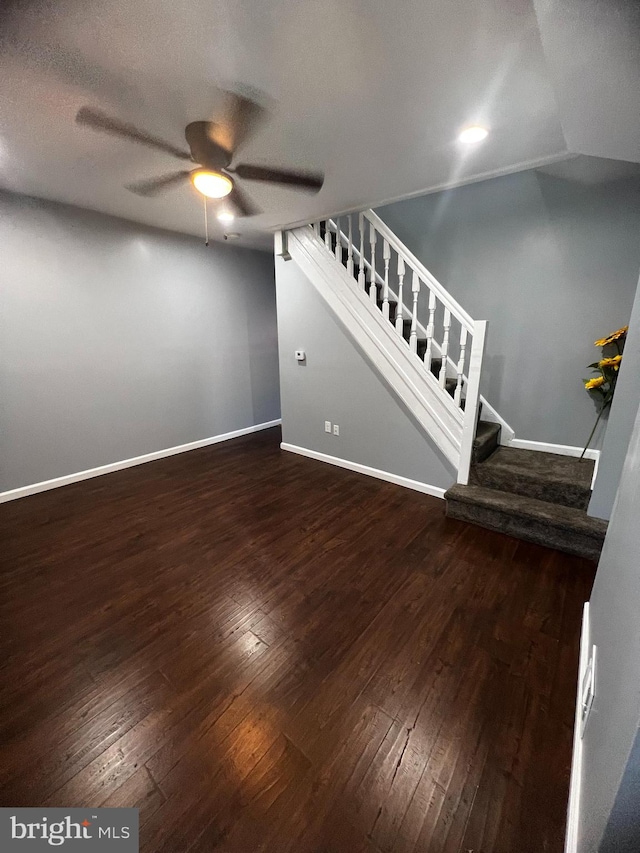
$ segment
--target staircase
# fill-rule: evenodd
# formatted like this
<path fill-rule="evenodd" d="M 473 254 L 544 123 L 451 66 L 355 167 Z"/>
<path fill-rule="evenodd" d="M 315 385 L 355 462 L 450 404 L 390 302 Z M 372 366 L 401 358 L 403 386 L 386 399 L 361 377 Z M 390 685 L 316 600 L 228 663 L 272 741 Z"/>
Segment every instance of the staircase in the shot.
<path fill-rule="evenodd" d="M 594 464 L 592 460 L 506 447 L 494 447 L 488 454 L 473 461 L 469 485 L 456 484 L 445 493 L 447 516 L 469 522 L 525 540 L 591 559 L 598 560 L 607 528 L 607 522 L 587 516 L 586 511 L 590 497 Z"/>
<path fill-rule="evenodd" d="M 473 320 L 376 214 L 369 210 L 354 216 L 323 220 L 276 236 L 276 253 L 288 260 L 293 257 L 368 358 L 457 471 L 457 483 L 445 493 L 447 516 L 591 559 L 598 559 L 607 523 L 587 516 L 594 461 L 508 447 L 514 432 L 478 392 L 487 322 Z"/>

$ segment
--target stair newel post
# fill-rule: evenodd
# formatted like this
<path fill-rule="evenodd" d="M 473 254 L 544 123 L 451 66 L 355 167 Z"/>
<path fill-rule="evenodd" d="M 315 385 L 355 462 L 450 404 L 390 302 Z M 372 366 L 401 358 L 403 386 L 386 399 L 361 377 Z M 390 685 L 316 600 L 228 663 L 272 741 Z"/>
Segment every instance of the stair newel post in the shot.
<path fill-rule="evenodd" d="M 325 233 L 324 238 L 326 247 L 331 253 L 332 251 L 331 233 L 330 226 L 330 220 L 325 220 Z"/>
<path fill-rule="evenodd" d="M 418 300 L 420 288 L 420 281 L 418 273 L 414 269 L 412 279 L 412 289 L 413 301 L 411 321 L 410 336 L 409 341 L 411 352 L 417 353 L 417 320 Z"/>
<path fill-rule="evenodd" d="M 354 268 L 353 261 L 353 230 L 352 217 L 349 213 L 348 218 L 348 235 L 347 258 L 347 271 L 349 276 L 353 277 L 353 272 Z"/>
<path fill-rule="evenodd" d="M 389 242 L 385 239 L 383 243 L 384 275 L 383 305 L 382 309 L 384 319 L 389 320 L 390 316 L 389 295 L 389 269 L 391 256 L 391 252 Z"/>
<path fill-rule="evenodd" d="M 341 241 L 340 220 L 337 216 L 335 220 L 336 232 L 336 237 L 335 254 L 336 260 L 342 264 L 342 246 Z"/>
<path fill-rule="evenodd" d="M 473 325 L 469 369 L 466 393 L 466 397 L 457 482 L 463 485 L 468 485 L 474 440 L 478 421 L 480 392 L 480 381 L 485 344 L 487 321 L 475 321 Z"/>
<path fill-rule="evenodd" d="M 361 289 L 365 290 L 365 285 L 366 281 L 365 276 L 364 251 L 365 233 L 364 216 L 361 212 L 359 215 L 359 233 L 360 237 L 359 262 L 358 283 Z"/>
<path fill-rule="evenodd" d="M 456 386 L 454 394 L 454 401 L 457 407 L 461 405 L 463 381 L 467 342 L 467 337 L 468 333 L 466 327 L 462 326 L 461 328 L 460 341 L 460 349 L 459 358 L 457 364 L 457 377 Z"/>
<path fill-rule="evenodd" d="M 370 280 L 369 299 L 375 304 L 377 304 L 377 288 L 375 264 L 376 241 L 377 237 L 374 224 L 369 222 L 369 231 L 370 253 L 371 260 L 370 264 Z"/>
<path fill-rule="evenodd" d="M 425 363 L 431 370 L 432 349 L 435 321 L 436 297 L 435 293 L 431 290 L 429 292 L 429 300 L 428 305 L 429 315 L 426 333 L 426 346 L 424 358 Z"/>
<path fill-rule="evenodd" d="M 441 356 L 442 360 L 439 375 L 439 383 L 441 388 L 445 388 L 450 334 L 451 318 L 451 313 L 449 309 L 445 307 L 443 326 L 444 329 L 443 340 L 441 348 Z"/>
<path fill-rule="evenodd" d="M 403 327 L 404 319 L 403 286 L 404 285 L 405 267 L 404 259 L 398 254 L 397 274 L 398 272 L 398 303 L 395 324 L 396 331 L 402 338 L 404 331 Z"/>

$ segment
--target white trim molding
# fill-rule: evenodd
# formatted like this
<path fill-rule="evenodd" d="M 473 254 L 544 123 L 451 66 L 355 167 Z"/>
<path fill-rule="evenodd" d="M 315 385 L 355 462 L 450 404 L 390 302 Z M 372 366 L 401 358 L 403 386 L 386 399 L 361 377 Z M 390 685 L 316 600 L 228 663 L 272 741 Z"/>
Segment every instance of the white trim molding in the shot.
<path fill-rule="evenodd" d="M 259 424 L 222 434 L 120 461 L 33 484 L 0 493 L 0 503 L 17 499 L 124 469 L 204 447 L 273 427 L 281 424 L 281 418 L 272 421 Z"/>
<path fill-rule="evenodd" d="M 319 221 L 355 213 L 366 208 L 378 209 L 387 205 L 414 198 L 454 189 L 495 178 L 533 169 L 576 158 L 578 154 L 566 150 L 556 154 L 520 161 L 504 167 L 485 171 L 472 176 L 454 181 L 448 181 L 403 194 L 372 200 L 358 208 L 345 208 L 338 211 L 329 211 L 316 217 Z M 306 224 L 306 220 L 297 220 L 287 223 L 281 223 L 271 226 L 269 230 L 274 231 L 281 229 L 290 230 Z"/>
<path fill-rule="evenodd" d="M 589 602 L 584 603 L 580 650 L 578 677 L 576 695 L 576 706 L 574 724 L 573 749 L 567 819 L 567 826 L 564 853 L 578 853 L 578 836 L 582 771 L 582 763 L 583 741 L 581 735 L 581 687 L 588 663 L 590 644 Z"/>
<path fill-rule="evenodd" d="M 553 453 L 559 455 L 578 457 L 582 455 L 583 448 L 575 446 L 533 441 L 513 438 L 509 443 L 509 446 L 522 449 Z M 600 456 L 600 450 L 589 448 L 585 453 L 585 458 L 598 461 Z"/>
<path fill-rule="evenodd" d="M 280 446 L 282 450 L 295 453 L 315 460 L 324 462 L 335 466 L 378 479 L 438 498 L 443 499 L 446 489 L 434 486 L 378 469 L 306 448 L 282 442 Z"/>

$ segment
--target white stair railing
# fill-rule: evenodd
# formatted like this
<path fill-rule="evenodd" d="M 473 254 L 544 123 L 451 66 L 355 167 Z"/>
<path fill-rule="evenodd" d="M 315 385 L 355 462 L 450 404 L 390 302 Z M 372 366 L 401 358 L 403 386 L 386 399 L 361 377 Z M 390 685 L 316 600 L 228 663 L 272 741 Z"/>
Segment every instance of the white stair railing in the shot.
<path fill-rule="evenodd" d="M 360 289 L 407 344 L 408 352 L 423 362 L 425 382 L 439 393 L 441 404 L 452 410 L 461 425 L 460 454 L 457 482 L 467 484 L 480 403 L 479 388 L 487 321 L 474 321 L 443 286 L 371 209 L 363 212 L 313 223 L 310 227 L 332 258 L 346 268 L 355 288 Z"/>

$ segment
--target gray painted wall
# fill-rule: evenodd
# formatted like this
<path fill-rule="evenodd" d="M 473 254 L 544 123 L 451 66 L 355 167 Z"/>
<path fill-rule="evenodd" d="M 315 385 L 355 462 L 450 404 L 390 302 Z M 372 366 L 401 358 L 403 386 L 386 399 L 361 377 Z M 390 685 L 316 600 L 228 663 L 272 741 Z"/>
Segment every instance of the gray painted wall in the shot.
<path fill-rule="evenodd" d="M 214 243 L 207 249 L 201 241 L 87 211 L 0 192 L 0 286 L 2 326 L 0 336 L 0 492 L 279 418 L 277 343 L 273 257 L 267 254 Z"/>
<path fill-rule="evenodd" d="M 606 519 L 610 518 L 634 423 L 635 414 L 640 400 L 640 285 L 637 290 L 631 317 L 629 332 L 625 343 L 624 356 L 609 417 L 609 421 L 604 438 L 598 471 L 589 507 L 589 514 Z"/>
<path fill-rule="evenodd" d="M 582 388 L 581 378 L 591 375 L 585 367 L 599 355 L 592 342 L 628 322 L 640 269 L 640 180 L 635 178 L 592 186 L 533 170 L 381 207 L 377 212 L 474 318 L 490 321 L 482 393 L 516 431 L 516 438 L 579 446 L 585 443 L 596 416 L 595 407 Z"/>
<path fill-rule="evenodd" d="M 283 441 L 291 444 L 446 489 L 455 481 L 455 472 L 433 443 L 420 430 L 401 403 L 372 368 L 295 262 L 276 258 L 276 271 Z M 340 436 L 327 435 L 324 431 L 324 420 L 339 424 Z M 298 363 L 294 356 L 295 349 L 305 349 L 307 358 L 305 363 Z"/>
<path fill-rule="evenodd" d="M 640 576 L 638 560 L 640 544 L 640 411 L 638 409 L 620 484 L 591 597 L 590 620 L 592 642 L 597 645 L 596 695 L 583 742 L 582 791 L 580 808 L 579 853 L 640 850 L 640 830 L 637 794 L 640 782 L 640 765 L 638 745 L 638 728 L 640 721 Z"/>

